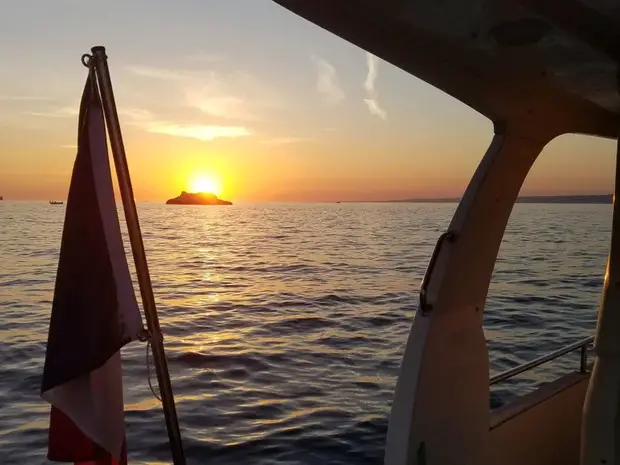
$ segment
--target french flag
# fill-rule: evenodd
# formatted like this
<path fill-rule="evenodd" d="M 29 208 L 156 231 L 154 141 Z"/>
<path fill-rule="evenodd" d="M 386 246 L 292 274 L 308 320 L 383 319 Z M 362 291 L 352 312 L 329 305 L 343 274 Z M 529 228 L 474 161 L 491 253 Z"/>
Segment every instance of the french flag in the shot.
<path fill-rule="evenodd" d="M 120 349 L 139 335 L 143 327 L 123 245 L 115 201 L 107 147 L 104 117 L 95 79 L 91 71 L 84 87 L 80 108 L 77 155 L 73 169 L 64 222 L 41 389 L 43 398 L 51 404 L 49 432 L 48 457 L 51 461 L 68 462 L 84 465 L 122 465 L 127 463 L 124 420 L 124 409 Z"/>

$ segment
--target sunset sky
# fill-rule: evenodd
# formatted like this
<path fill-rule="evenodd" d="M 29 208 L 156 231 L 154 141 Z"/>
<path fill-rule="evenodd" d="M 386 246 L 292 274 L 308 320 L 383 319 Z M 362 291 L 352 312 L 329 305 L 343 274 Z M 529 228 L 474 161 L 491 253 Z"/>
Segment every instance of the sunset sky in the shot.
<path fill-rule="evenodd" d="M 220 185 L 222 197 L 238 201 L 287 201 L 364 200 L 460 195 L 493 136 L 490 121 L 459 102 L 410 75 L 298 17 L 267 0 L 137 0 L 97 2 L 88 0 L 0 0 L 0 187 L 4 199 L 65 199 L 75 152 L 78 104 L 87 72 L 79 58 L 94 45 L 106 45 L 137 200 L 163 200 L 191 188 L 196 179 L 208 179 Z M 551 143 L 535 166 L 522 192 L 526 194 L 602 193 L 612 191 L 615 142 L 582 136 L 565 136 Z"/>

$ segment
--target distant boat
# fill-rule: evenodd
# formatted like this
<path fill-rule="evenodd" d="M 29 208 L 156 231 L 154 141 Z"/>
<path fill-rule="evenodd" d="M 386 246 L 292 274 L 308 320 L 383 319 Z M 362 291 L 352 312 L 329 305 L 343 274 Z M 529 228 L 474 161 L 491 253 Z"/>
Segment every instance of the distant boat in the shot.
<path fill-rule="evenodd" d="M 49 204 L 54 205 L 62 205 L 63 203 L 63 201 L 54 201 L 50 200 L 49 203 Z"/>
<path fill-rule="evenodd" d="M 3 196 L 0 196 L 0 201 L 3 200 Z"/>

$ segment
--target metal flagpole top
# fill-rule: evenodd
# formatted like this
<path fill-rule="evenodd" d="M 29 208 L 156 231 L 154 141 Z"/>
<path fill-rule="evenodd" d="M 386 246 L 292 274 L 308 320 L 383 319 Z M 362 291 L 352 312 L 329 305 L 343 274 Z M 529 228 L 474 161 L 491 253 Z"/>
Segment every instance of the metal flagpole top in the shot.
<path fill-rule="evenodd" d="M 91 54 L 82 54 L 81 61 L 84 66 L 90 68 L 94 66 L 96 59 L 96 57 L 100 59 L 107 59 L 106 50 L 104 46 L 93 46 L 91 49 Z"/>

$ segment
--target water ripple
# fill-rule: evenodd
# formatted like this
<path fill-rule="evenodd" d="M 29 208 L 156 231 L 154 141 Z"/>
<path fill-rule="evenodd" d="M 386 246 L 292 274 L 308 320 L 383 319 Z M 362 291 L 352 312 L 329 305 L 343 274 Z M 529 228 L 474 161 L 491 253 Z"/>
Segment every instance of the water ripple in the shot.
<path fill-rule="evenodd" d="M 389 410 L 401 359 L 417 302 L 417 290 L 437 237 L 447 226 L 455 206 L 402 204 L 240 205 L 229 208 L 175 208 L 145 203 L 138 206 L 164 334 L 188 463 L 252 464 L 381 464 Z M 608 245 L 611 210 L 610 206 L 518 205 L 513 212 L 493 278 L 484 319 L 493 372 L 504 370 L 591 333 L 594 327 Z M 0 206 L 0 262 L 0 304 L 4 315 L 0 324 L 0 406 L 0 456 L 3 465 L 45 463 L 48 407 L 38 396 L 64 210 L 44 203 L 4 201 Z M 123 351 L 128 444 L 132 463 L 165 463 L 170 460 L 161 408 L 148 389 L 144 347 L 135 342 Z M 577 365 L 576 353 L 497 386 L 491 392 L 492 409 Z"/>

